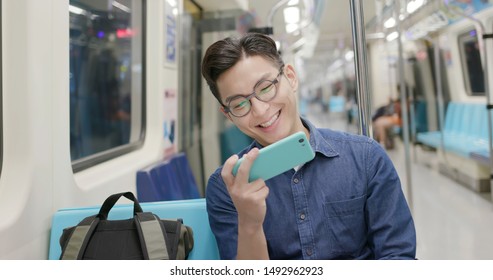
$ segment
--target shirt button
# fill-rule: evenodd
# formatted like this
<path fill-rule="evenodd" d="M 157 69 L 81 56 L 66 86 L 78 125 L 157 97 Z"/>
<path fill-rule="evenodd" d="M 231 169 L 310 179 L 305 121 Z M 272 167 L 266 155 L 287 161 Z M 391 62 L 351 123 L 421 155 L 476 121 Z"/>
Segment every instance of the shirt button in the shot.
<path fill-rule="evenodd" d="M 300 214 L 300 219 L 303 220 L 306 218 L 306 215 L 303 213 Z"/>
<path fill-rule="evenodd" d="M 299 181 L 298 177 L 297 179 L 296 177 L 294 180 L 294 184 L 295 182 L 297 184 Z"/>
<path fill-rule="evenodd" d="M 308 248 L 306 251 L 306 254 L 309 256 L 311 256 L 313 253 L 312 249 Z"/>

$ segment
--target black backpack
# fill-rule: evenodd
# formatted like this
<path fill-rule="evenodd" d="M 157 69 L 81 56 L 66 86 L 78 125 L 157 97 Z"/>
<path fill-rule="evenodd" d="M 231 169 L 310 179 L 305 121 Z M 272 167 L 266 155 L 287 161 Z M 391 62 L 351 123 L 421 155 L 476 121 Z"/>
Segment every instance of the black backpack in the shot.
<path fill-rule="evenodd" d="M 83 219 L 78 225 L 64 229 L 59 241 L 62 248 L 60 260 L 73 260 L 77 259 L 96 260 L 122 260 L 155 259 L 173 260 L 178 259 L 187 259 L 194 245 L 192 228 L 184 225 L 182 219 L 170 220 L 162 220 L 156 215 L 150 212 L 144 212 L 132 192 L 124 192 L 109 196 L 104 202 L 98 214 Z M 122 195 L 134 202 L 133 214 L 134 218 L 123 220 L 107 220 L 109 212 Z"/>

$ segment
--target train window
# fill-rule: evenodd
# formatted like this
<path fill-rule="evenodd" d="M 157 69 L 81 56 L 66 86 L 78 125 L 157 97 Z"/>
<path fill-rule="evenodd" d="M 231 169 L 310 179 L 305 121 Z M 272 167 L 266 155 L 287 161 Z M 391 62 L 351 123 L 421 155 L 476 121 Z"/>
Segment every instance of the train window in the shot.
<path fill-rule="evenodd" d="M 98 1 L 90 0 L 70 0 L 69 12 L 70 17 L 70 145 L 73 170 L 78 171 L 137 149 L 142 145 L 144 136 L 145 112 L 145 90 L 144 39 L 145 1 L 139 0 Z"/>
<path fill-rule="evenodd" d="M 477 35 L 475 30 L 471 30 L 471 31 L 461 34 L 458 39 L 462 64 L 465 85 L 467 94 L 473 96 L 485 96 L 485 90 L 484 75 L 482 66 L 481 57 Z"/>
<path fill-rule="evenodd" d="M 2 53 L 3 55 L 2 48 L 2 44 L 3 46 L 2 39 L 2 25 L 1 16 L 2 12 L 1 3 L 0 4 L 0 171 L 1 173 L 3 162 L 3 126 L 2 113 L 3 109 L 2 102 L 2 97 L 3 93 L 2 91 L 3 87 L 2 82 L 3 78 L 2 65 L 3 65 L 2 58 Z"/>

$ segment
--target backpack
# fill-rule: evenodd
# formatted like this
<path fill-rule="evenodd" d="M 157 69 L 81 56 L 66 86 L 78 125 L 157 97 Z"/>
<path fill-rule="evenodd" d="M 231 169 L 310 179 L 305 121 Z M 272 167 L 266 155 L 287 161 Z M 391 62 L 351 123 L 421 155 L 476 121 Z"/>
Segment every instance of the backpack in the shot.
<path fill-rule="evenodd" d="M 62 250 L 60 260 L 117 260 L 160 259 L 164 260 L 187 259 L 194 245 L 193 232 L 191 228 L 183 224 L 182 219 L 170 220 L 162 220 L 156 215 L 150 212 L 144 212 L 132 192 L 124 192 L 111 195 L 103 203 L 98 214 L 84 218 L 78 225 L 64 229 L 60 239 L 60 243 Z M 107 220 L 109 212 L 122 195 L 134 202 L 133 213 L 135 217 L 125 220 Z"/>

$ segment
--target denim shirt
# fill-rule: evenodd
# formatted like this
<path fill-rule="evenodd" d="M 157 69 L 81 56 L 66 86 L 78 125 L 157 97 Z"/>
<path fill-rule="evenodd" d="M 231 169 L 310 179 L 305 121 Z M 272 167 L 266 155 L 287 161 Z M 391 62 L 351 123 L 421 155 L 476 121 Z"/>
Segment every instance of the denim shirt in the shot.
<path fill-rule="evenodd" d="M 267 242 L 269 257 L 273 259 L 414 259 L 416 250 L 416 237 L 414 223 L 408 206 L 402 191 L 400 181 L 393 164 L 379 144 L 367 137 L 359 135 L 353 135 L 328 129 L 317 129 L 307 120 L 302 118 L 304 125 L 310 130 L 310 144 L 316 154 L 315 158 L 297 170 L 292 169 L 265 182 L 269 189 L 266 216 L 263 226 Z M 207 208 L 210 225 L 216 239 L 222 259 L 235 259 L 237 252 L 237 213 L 220 173 L 221 166 L 209 178 L 206 191 Z M 255 141 L 239 154 L 240 157 L 254 147 L 262 147 Z"/>

